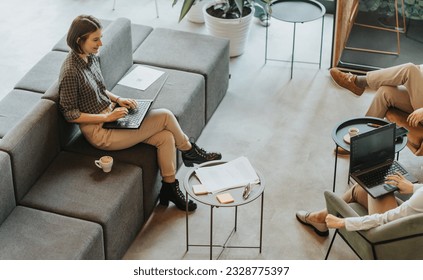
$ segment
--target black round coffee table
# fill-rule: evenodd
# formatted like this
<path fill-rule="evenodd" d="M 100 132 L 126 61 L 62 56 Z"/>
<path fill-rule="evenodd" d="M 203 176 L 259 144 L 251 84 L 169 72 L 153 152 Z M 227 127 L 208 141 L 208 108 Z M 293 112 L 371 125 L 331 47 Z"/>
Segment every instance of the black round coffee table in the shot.
<path fill-rule="evenodd" d="M 293 32 L 293 36 L 291 60 L 289 61 L 274 59 L 270 59 L 267 57 L 268 25 L 266 27 L 265 57 L 265 64 L 267 60 L 291 62 L 291 80 L 292 78 L 295 46 L 296 26 L 297 23 L 303 23 L 313 21 L 322 18 L 320 52 L 320 58 L 318 63 L 298 61 L 295 62 L 314 64 L 319 64 L 319 70 L 321 67 L 323 36 L 324 26 L 324 16 L 326 12 L 326 8 L 320 3 L 314 0 L 276 0 L 267 5 L 267 12 L 269 16 L 281 21 L 293 23 L 294 25 Z"/>
<path fill-rule="evenodd" d="M 384 119 L 372 117 L 359 117 L 357 118 L 352 118 L 341 122 L 337 124 L 334 128 L 332 132 L 332 138 L 336 145 L 335 152 L 335 162 L 333 184 L 333 192 L 335 191 L 336 177 L 337 168 L 338 148 L 339 147 L 349 152 L 350 152 L 350 144 L 344 140 L 344 136 L 348 134 L 348 130 L 352 127 L 358 128 L 360 134 L 370 131 L 379 127 L 391 123 Z M 400 151 L 406 146 L 407 142 L 407 136 L 403 136 L 396 141 L 395 150 L 398 159 Z M 349 182 L 350 177 L 347 181 Z"/>

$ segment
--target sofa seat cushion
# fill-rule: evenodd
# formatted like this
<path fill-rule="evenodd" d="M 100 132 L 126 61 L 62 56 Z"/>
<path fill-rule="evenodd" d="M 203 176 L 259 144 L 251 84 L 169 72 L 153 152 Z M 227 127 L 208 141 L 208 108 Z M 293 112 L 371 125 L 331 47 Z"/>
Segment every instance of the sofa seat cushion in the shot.
<path fill-rule="evenodd" d="M 0 102 L 0 139 L 4 137 L 10 130 L 18 124 L 31 109 L 35 107 L 38 101 L 41 99 L 42 95 L 38 93 L 29 91 L 15 89 L 8 93 Z"/>
<path fill-rule="evenodd" d="M 204 114 L 205 108 L 205 100 L 204 77 L 198 74 L 162 68 L 157 67 L 147 66 L 166 73 L 169 77 L 151 108 L 165 108 L 170 110 L 177 118 L 183 130 L 188 136 L 197 139 L 200 135 L 205 125 L 205 118 Z M 153 97 L 161 84 L 157 81 L 147 89 L 143 91 L 117 84 L 112 91 L 113 93 L 123 97 L 139 99 Z M 138 66 L 134 65 L 130 70 Z"/>
<path fill-rule="evenodd" d="M 206 121 L 208 121 L 225 95 L 229 84 L 229 40 L 206 35 L 163 28 L 155 28 L 151 33 L 134 53 L 133 57 L 134 63 L 143 64 L 178 70 L 200 74 L 205 77 L 206 87 Z"/>
<path fill-rule="evenodd" d="M 419 156 L 423 155 L 423 145 L 422 147 L 423 139 L 423 127 L 420 123 L 417 127 L 411 127 L 407 121 L 408 113 L 402 111 L 395 108 L 391 108 L 386 112 L 386 117 L 390 122 L 394 122 L 398 126 L 407 128 L 410 131 L 407 135 L 407 145 L 414 154 Z"/>
<path fill-rule="evenodd" d="M 60 71 L 61 66 L 67 55 L 67 53 L 56 51 L 52 51 L 48 53 L 27 72 L 22 79 L 21 78 L 15 86 L 16 89 L 20 89 L 32 91 L 42 93 L 46 92 L 49 87 L 58 79 Z"/>
<path fill-rule="evenodd" d="M 10 157 L 7 153 L 0 151 L 0 210 L 0 226 L 5 219 L 6 219 L 16 206 L 14 193 L 12 173 Z"/>
<path fill-rule="evenodd" d="M 90 144 L 80 132 L 68 145 L 63 148 L 66 150 L 75 153 L 92 156 L 98 158 L 104 155 L 112 156 L 115 160 L 137 166 L 142 169 L 142 183 L 144 218 L 147 219 L 152 212 L 156 204 L 160 189 L 161 183 L 159 179 L 159 172 L 157 158 L 157 152 L 155 147 L 150 145 L 141 143 L 130 148 L 116 151 L 105 151 L 97 149 Z"/>
<path fill-rule="evenodd" d="M 126 72 L 129 70 L 133 63 L 132 56 L 132 47 L 131 24 L 130 19 L 120 18 L 111 23 L 104 32 L 102 41 L 103 45 L 100 49 L 98 55 L 100 62 L 100 66 L 103 78 L 107 89 L 113 88 Z"/>
<path fill-rule="evenodd" d="M 132 45 L 132 52 L 136 52 L 134 51 L 140 46 L 153 30 L 153 28 L 149 26 L 137 24 L 133 24 L 131 25 Z"/>
<path fill-rule="evenodd" d="M 115 160 L 111 173 L 105 173 L 94 164 L 95 157 L 65 152 L 61 152 L 28 192 L 20 203 L 25 206 L 97 223 L 101 225 L 104 233 L 105 255 L 107 259 L 120 259 L 124 254 L 143 224 L 142 205 L 143 198 L 141 186 L 142 171 L 139 167 L 121 162 Z"/>
<path fill-rule="evenodd" d="M 59 215 L 25 207 L 17 206 L 14 210 L 0 227 L 0 259 L 5 260 L 33 260 L 37 259 L 46 260 L 99 259 L 104 259 L 103 231 L 100 225 L 95 223 Z"/>

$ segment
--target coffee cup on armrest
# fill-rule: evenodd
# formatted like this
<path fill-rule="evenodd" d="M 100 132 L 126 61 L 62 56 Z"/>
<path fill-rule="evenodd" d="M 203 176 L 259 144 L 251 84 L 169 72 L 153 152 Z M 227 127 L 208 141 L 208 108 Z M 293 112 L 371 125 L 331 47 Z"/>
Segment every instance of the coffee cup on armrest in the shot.
<path fill-rule="evenodd" d="M 104 156 L 99 159 L 100 160 L 95 160 L 95 165 L 100 168 L 105 172 L 107 173 L 111 171 L 113 164 L 113 158 L 110 156 Z"/>

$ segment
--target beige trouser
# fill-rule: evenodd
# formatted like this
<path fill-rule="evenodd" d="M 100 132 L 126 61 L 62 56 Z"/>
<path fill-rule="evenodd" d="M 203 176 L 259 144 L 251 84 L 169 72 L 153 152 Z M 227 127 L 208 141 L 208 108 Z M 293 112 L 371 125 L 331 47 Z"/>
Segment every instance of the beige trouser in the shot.
<path fill-rule="evenodd" d="M 382 213 L 395 208 L 399 205 L 398 204 L 393 193 L 385 195 L 379 198 L 375 199 L 370 196 L 362 187 L 356 184 L 345 192 L 342 197 L 343 200 L 348 203 L 354 202 L 358 203 L 367 209 L 369 214 Z"/>
<path fill-rule="evenodd" d="M 368 72 L 366 78 L 368 84 L 371 89 L 377 90 L 376 94 L 365 116 L 370 116 L 382 118 L 384 117 L 389 107 L 394 107 L 407 113 L 411 113 L 415 110 L 423 107 L 423 67 L 411 63 L 407 63 L 401 65 L 379 70 Z"/>
<path fill-rule="evenodd" d="M 139 129 L 106 129 L 102 128 L 102 123 L 96 124 L 80 124 L 80 128 L 87 141 L 97 148 L 104 150 L 119 150 L 131 147 L 141 142 L 155 146 L 157 149 L 158 162 L 162 178 L 176 175 L 176 147 L 180 150 L 188 150 L 190 147 L 189 138 L 185 135 L 180 126 L 173 113 L 166 109 L 154 109 L 149 112 Z M 104 111 L 112 110 L 109 108 Z"/>

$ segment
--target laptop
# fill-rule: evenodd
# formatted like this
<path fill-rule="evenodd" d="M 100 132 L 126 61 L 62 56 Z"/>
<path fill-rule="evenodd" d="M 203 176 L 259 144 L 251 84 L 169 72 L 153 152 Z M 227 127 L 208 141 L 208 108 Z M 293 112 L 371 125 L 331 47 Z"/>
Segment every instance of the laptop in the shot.
<path fill-rule="evenodd" d="M 168 77 L 167 75 L 163 80 L 159 88 L 152 99 L 135 99 L 137 102 L 137 107 L 133 109 L 129 109 L 128 114 L 124 117 L 112 122 L 105 122 L 102 127 L 108 129 L 137 129 L 141 126 L 142 122 L 150 109 L 152 105 L 155 101 L 158 95 L 161 91 L 165 84 Z"/>
<path fill-rule="evenodd" d="M 387 175 L 398 172 L 405 176 L 405 178 L 414 183 L 418 180 L 406 171 L 404 167 L 395 160 L 395 138 L 396 124 L 392 123 L 362 134 L 360 134 L 351 138 L 350 155 L 350 176 L 370 194 L 374 199 L 399 189 L 395 186 L 385 183 Z"/>

